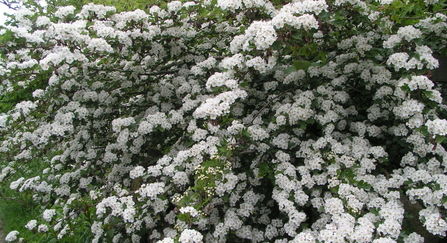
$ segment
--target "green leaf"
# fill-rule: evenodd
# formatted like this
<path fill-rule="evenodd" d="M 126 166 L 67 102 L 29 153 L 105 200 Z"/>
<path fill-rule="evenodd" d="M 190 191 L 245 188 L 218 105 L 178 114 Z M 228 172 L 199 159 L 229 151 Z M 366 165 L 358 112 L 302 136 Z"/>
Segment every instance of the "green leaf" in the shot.
<path fill-rule="evenodd" d="M 327 58 L 326 57 L 328 53 L 324 51 L 320 51 L 316 57 L 314 59 L 315 62 L 312 63 L 312 66 L 322 66 L 327 62 Z"/>
<path fill-rule="evenodd" d="M 414 217 L 413 214 L 406 212 L 404 214 L 405 219 L 406 218 L 413 218 Z"/>
<path fill-rule="evenodd" d="M 416 38 L 418 39 L 414 39 L 413 42 L 420 46 L 424 45 L 425 44 L 423 39 L 421 38 Z"/>
<path fill-rule="evenodd" d="M 405 5 L 403 2 L 399 1 L 393 1 L 391 5 L 393 8 L 399 9 L 404 7 Z"/>
<path fill-rule="evenodd" d="M 311 66 L 311 62 L 304 60 L 298 60 L 294 62 L 293 66 L 294 66 L 296 70 L 306 70 Z"/>
<path fill-rule="evenodd" d="M 300 125 L 300 129 L 305 130 L 306 130 L 307 127 L 307 123 L 306 122 L 302 122 Z"/>
<path fill-rule="evenodd" d="M 228 150 L 226 146 L 218 146 L 217 149 L 220 154 L 226 154 Z"/>
<path fill-rule="evenodd" d="M 368 183 L 364 181 L 360 181 L 357 185 L 357 187 L 362 189 L 369 190 L 370 190 L 372 186 Z"/>
<path fill-rule="evenodd" d="M 447 203 L 447 197 L 443 197 L 441 201 L 442 205 L 443 204 Z"/>
<path fill-rule="evenodd" d="M 247 81 L 243 81 L 245 82 L 240 83 L 240 87 L 245 87 L 243 88 L 249 87 L 249 82 Z"/>
<path fill-rule="evenodd" d="M 293 72 L 297 71 L 296 67 L 293 65 L 291 66 L 285 70 L 285 74 L 287 75 Z"/>
<path fill-rule="evenodd" d="M 259 164 L 259 169 L 258 173 L 259 177 L 264 177 L 270 173 L 271 171 L 270 167 L 267 162 L 263 162 Z"/>
<path fill-rule="evenodd" d="M 316 53 L 318 47 L 317 44 L 313 43 L 311 44 L 307 44 L 303 46 L 303 47 L 299 49 L 299 54 L 300 56 L 309 57 L 313 54 Z"/>
<path fill-rule="evenodd" d="M 408 84 L 403 84 L 405 85 L 401 86 L 401 90 L 405 92 L 406 93 L 410 93 L 411 91 L 411 90 Z"/>
<path fill-rule="evenodd" d="M 246 137 L 250 137 L 251 135 L 248 131 L 247 129 L 243 129 L 242 132 L 242 136 Z"/>
<path fill-rule="evenodd" d="M 445 142 L 446 137 L 444 136 L 437 135 L 436 138 L 436 143 L 438 143 L 438 144 L 443 142 L 444 140 Z"/>
<path fill-rule="evenodd" d="M 297 40 L 302 40 L 303 37 L 301 33 L 299 32 L 294 32 L 296 33 L 292 34 L 292 37 Z"/>
<path fill-rule="evenodd" d="M 428 97 L 426 98 L 432 97 L 433 93 L 433 91 L 429 91 L 425 90 L 423 92 L 424 96 Z"/>
<path fill-rule="evenodd" d="M 282 42 L 277 40 L 277 41 L 274 42 L 271 47 L 273 50 L 280 50 L 283 44 Z"/>

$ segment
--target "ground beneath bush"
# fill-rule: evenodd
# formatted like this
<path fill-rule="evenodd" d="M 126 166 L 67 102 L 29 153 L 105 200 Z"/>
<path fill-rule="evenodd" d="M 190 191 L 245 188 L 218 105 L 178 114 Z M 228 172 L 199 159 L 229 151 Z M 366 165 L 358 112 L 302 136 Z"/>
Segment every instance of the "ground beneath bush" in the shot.
<path fill-rule="evenodd" d="M 3 230 L 3 224 L 4 223 L 0 222 L 0 243 L 4 243 L 5 242 L 4 238 L 5 240 L 5 236 Z"/>

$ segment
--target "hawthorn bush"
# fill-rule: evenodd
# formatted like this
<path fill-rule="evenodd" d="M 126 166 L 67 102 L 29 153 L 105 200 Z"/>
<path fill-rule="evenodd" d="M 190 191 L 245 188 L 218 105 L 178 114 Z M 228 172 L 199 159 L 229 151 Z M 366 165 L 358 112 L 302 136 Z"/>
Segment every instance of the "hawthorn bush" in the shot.
<path fill-rule="evenodd" d="M 437 86 L 430 79 L 431 71 L 439 66 L 433 54 L 445 54 L 447 41 L 446 0 L 409 1 L 307 0 L 285 3 L 260 0 L 206 0 L 193 2 L 176 1 L 142 10 L 117 13 L 114 7 L 89 4 L 78 10 L 71 6 L 61 7 L 53 13 L 41 14 L 25 8 L 18 11 L 13 22 L 2 30 L 1 94 L 11 94 L 20 90 L 30 90 L 30 99 L 16 104 L 15 108 L 0 117 L 2 171 L 1 175 L 2 191 L 40 210 L 41 215 L 6 236 L 6 240 L 28 242 L 338 242 L 434 242 L 446 236 L 447 178 L 447 155 L 444 142 L 447 132 L 446 107 Z"/>

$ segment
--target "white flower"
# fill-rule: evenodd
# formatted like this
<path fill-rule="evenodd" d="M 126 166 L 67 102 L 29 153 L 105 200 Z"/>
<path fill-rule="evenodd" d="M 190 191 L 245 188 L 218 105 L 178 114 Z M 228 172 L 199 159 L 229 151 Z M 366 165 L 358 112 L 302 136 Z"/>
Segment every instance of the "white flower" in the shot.
<path fill-rule="evenodd" d="M 225 84 L 226 86 L 231 89 L 235 89 L 238 88 L 238 84 L 237 80 L 231 79 L 227 80 L 226 79 Z"/>
<path fill-rule="evenodd" d="M 193 135 L 191 137 L 193 140 L 197 142 L 205 139 L 207 134 L 208 134 L 208 131 L 204 129 L 199 128 L 195 130 Z"/>
<path fill-rule="evenodd" d="M 258 125 L 253 125 L 248 128 L 248 133 L 250 133 L 251 137 L 254 141 L 260 141 L 265 139 L 269 137 L 269 134 L 262 128 Z"/>
<path fill-rule="evenodd" d="M 407 64 L 407 60 L 409 59 L 409 55 L 406 53 L 394 53 L 389 57 L 387 61 L 387 65 L 394 66 L 395 70 L 397 71 L 402 68 L 406 68 Z"/>
<path fill-rule="evenodd" d="M 22 177 L 17 180 L 12 182 L 11 181 L 10 188 L 12 190 L 16 190 L 22 183 L 25 179 L 26 178 Z"/>
<path fill-rule="evenodd" d="M 174 239 L 167 237 L 169 238 L 165 238 L 162 240 L 156 242 L 158 243 L 174 243 Z"/>
<path fill-rule="evenodd" d="M 179 208 L 181 209 L 179 211 L 184 214 L 190 213 L 189 214 L 193 217 L 199 216 L 198 215 L 198 211 L 194 208 L 190 206 L 186 207 Z"/>
<path fill-rule="evenodd" d="M 131 238 L 132 238 L 132 243 L 140 243 L 141 241 L 141 236 L 136 234 L 133 234 Z"/>
<path fill-rule="evenodd" d="M 397 34 L 399 37 L 408 41 L 410 41 L 414 39 L 419 38 L 422 36 L 422 32 L 418 29 L 417 30 L 414 26 L 408 25 L 410 26 L 400 27 L 399 29 L 397 33 Z"/>
<path fill-rule="evenodd" d="M 132 170 L 130 172 L 130 177 L 131 179 L 135 179 L 144 175 L 145 171 L 145 168 L 141 166 L 137 166 Z"/>
<path fill-rule="evenodd" d="M 55 16 L 59 18 L 63 18 L 68 15 L 70 14 L 74 14 L 75 8 L 74 6 L 62 6 L 64 7 L 59 7 L 57 11 L 54 14 Z"/>
<path fill-rule="evenodd" d="M 37 225 L 37 220 L 31 220 L 25 225 L 25 229 L 26 228 L 29 230 L 33 230 Z"/>
<path fill-rule="evenodd" d="M 44 96 L 45 92 L 45 91 L 41 89 L 39 89 L 35 90 L 32 94 L 32 96 L 36 98 L 40 98 Z"/>
<path fill-rule="evenodd" d="M 209 77 L 206 83 L 206 86 L 207 90 L 211 90 L 211 88 L 215 87 L 219 87 L 225 85 L 225 82 L 232 77 L 230 75 L 229 73 L 215 73 Z"/>
<path fill-rule="evenodd" d="M 394 108 L 393 111 L 395 115 L 401 118 L 409 118 L 414 115 L 417 114 L 421 114 L 425 106 L 424 105 L 424 104 L 416 100 L 406 100 L 399 106 Z"/>
<path fill-rule="evenodd" d="M 48 25 L 52 22 L 51 21 L 47 16 L 39 16 L 36 21 L 36 25 L 39 27 Z"/>
<path fill-rule="evenodd" d="M 238 0 L 218 0 L 216 5 L 224 10 L 228 10 L 233 12 L 237 9 L 243 8 L 242 7 L 242 1 Z"/>
<path fill-rule="evenodd" d="M 53 216 L 56 215 L 56 210 L 54 209 L 46 209 L 43 213 L 43 217 L 46 221 L 50 222 L 51 221 Z"/>
<path fill-rule="evenodd" d="M 185 229 L 181 234 L 180 239 L 179 237 L 179 242 L 184 243 L 202 243 L 203 237 L 201 233 L 195 230 Z"/>
<path fill-rule="evenodd" d="M 424 238 L 420 235 L 417 233 L 413 232 L 404 239 L 404 243 L 424 243 Z"/>
<path fill-rule="evenodd" d="M 134 207 L 128 205 L 126 209 L 123 211 L 122 216 L 125 222 L 128 223 L 132 223 L 136 220 L 134 219 L 135 217 L 136 211 Z"/>
<path fill-rule="evenodd" d="M 184 172 L 180 171 L 181 172 L 176 172 L 174 176 L 172 178 L 175 184 L 181 185 L 185 185 L 190 182 L 189 181 L 188 175 Z"/>
<path fill-rule="evenodd" d="M 281 133 L 283 134 L 280 134 L 274 138 L 273 137 L 272 144 L 278 147 L 279 148 L 283 149 L 287 149 L 288 147 L 289 142 L 290 138 L 290 135 L 286 133 Z"/>
<path fill-rule="evenodd" d="M 101 52 L 113 53 L 114 51 L 111 45 L 106 42 L 106 40 L 99 38 L 92 38 L 89 43 L 87 47 L 89 49 L 93 51 L 95 50 Z"/>
<path fill-rule="evenodd" d="M 264 50 L 268 48 L 276 41 L 277 37 L 276 32 L 272 25 L 270 21 L 268 22 L 255 22 L 246 30 L 249 31 L 252 26 L 256 26 L 256 33 L 254 39 L 256 47 L 259 50 Z"/>
<path fill-rule="evenodd" d="M 19 232 L 14 230 L 15 231 L 11 231 L 10 234 L 9 232 L 5 239 L 5 241 L 11 242 L 17 240 L 17 235 L 18 237 Z"/>
<path fill-rule="evenodd" d="M 309 232 L 302 232 L 295 236 L 295 238 L 289 243 L 315 243 L 316 241 L 315 237 Z"/>
<path fill-rule="evenodd" d="M 138 192 L 141 196 L 146 197 L 154 198 L 159 194 L 163 193 L 164 191 L 164 183 L 153 183 L 149 184 L 146 184 L 142 185 L 138 191 Z"/>
<path fill-rule="evenodd" d="M 48 226 L 44 224 L 40 224 L 38 227 L 38 232 L 48 232 Z"/>
<path fill-rule="evenodd" d="M 436 119 L 434 120 L 428 120 L 425 125 L 427 126 L 428 132 L 434 135 L 438 135 L 445 136 L 447 135 L 447 120 L 445 119 Z"/>
<path fill-rule="evenodd" d="M 276 152 L 276 154 L 275 155 L 277 159 L 281 162 L 289 162 L 291 158 L 292 157 L 288 154 L 280 150 L 281 151 Z"/>
<path fill-rule="evenodd" d="M 330 198 L 325 200 L 325 211 L 331 214 L 339 214 L 344 212 L 343 200 L 336 198 Z"/>
<path fill-rule="evenodd" d="M 389 40 L 384 41 L 383 46 L 385 48 L 389 48 L 389 49 L 393 48 L 399 43 L 402 41 L 401 37 L 398 35 L 392 35 L 387 39 Z"/>
<path fill-rule="evenodd" d="M 203 103 L 195 110 L 193 114 L 194 118 L 204 118 L 209 116 L 210 119 L 215 119 L 220 116 L 227 114 L 230 112 L 231 105 L 239 98 L 244 98 L 248 95 L 246 91 L 239 89 L 228 91 L 220 94 L 215 97 L 208 99 Z"/>
<path fill-rule="evenodd" d="M 20 111 L 22 112 L 22 114 L 26 116 L 27 115 L 34 109 L 37 108 L 37 105 L 34 103 L 30 101 L 23 101 L 17 104 L 16 104 L 15 108 Z"/>
<path fill-rule="evenodd" d="M 182 3 L 179 1 L 172 1 L 167 4 L 168 10 L 170 12 L 175 12 L 175 13 L 179 11 L 182 7 Z"/>
<path fill-rule="evenodd" d="M 435 235 L 446 236 L 447 230 L 447 223 L 442 217 L 437 208 L 431 207 L 426 209 L 422 209 L 419 214 L 420 215 L 420 219 L 425 219 L 424 226 L 426 227 L 427 231 Z"/>
<path fill-rule="evenodd" d="M 129 126 L 134 123 L 135 123 L 135 119 L 132 117 L 128 117 L 126 118 L 118 118 L 112 121 L 112 127 L 113 131 L 118 132 L 122 131 L 121 130 L 121 127 L 125 127 Z"/>
<path fill-rule="evenodd" d="M 376 231 L 383 235 L 388 235 L 395 239 L 399 236 L 401 229 L 401 224 L 396 220 L 389 218 L 388 218 L 381 224 L 380 224 Z"/>
<path fill-rule="evenodd" d="M 1 116 L 0 114 L 0 128 L 2 127 L 6 127 L 8 119 L 8 118 L 11 116 L 2 114 Z"/>
<path fill-rule="evenodd" d="M 138 132 L 142 135 L 148 134 L 148 133 L 152 132 L 154 128 L 153 124 L 152 124 L 147 121 L 141 121 L 138 128 Z"/>
<path fill-rule="evenodd" d="M 388 237 L 380 237 L 382 238 L 378 238 L 373 241 L 373 243 L 396 243 L 398 242 Z"/>
<path fill-rule="evenodd" d="M 383 5 L 390 4 L 395 0 L 379 0 L 379 3 Z"/>
<path fill-rule="evenodd" d="M 97 18 L 100 19 L 104 18 L 107 13 L 110 12 L 115 12 L 116 10 L 116 8 L 112 6 L 97 5 L 92 3 L 90 3 L 88 4 L 83 6 L 81 11 L 78 15 L 79 17 L 84 18 L 85 18 L 91 15 L 96 15 Z"/>

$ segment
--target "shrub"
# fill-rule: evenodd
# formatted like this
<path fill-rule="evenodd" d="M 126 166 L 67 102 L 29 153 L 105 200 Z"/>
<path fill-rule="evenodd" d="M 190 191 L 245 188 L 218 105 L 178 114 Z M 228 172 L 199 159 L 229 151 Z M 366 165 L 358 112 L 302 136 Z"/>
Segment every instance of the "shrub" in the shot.
<path fill-rule="evenodd" d="M 87 4 L 77 13 L 74 7 L 66 6 L 44 16 L 24 8 L 17 13 L 15 22 L 3 31 L 12 38 L 4 43 L 5 56 L 1 62 L 2 94 L 16 92 L 20 86 L 33 90 L 31 100 L 17 103 L 14 109 L 1 117 L 2 141 L 0 148 L 3 157 L 1 182 L 19 195 L 29 195 L 43 214 L 9 237 L 42 242 L 245 242 L 420 242 L 446 237 L 447 159 L 443 143 L 447 132 L 447 122 L 442 116 L 446 110 L 437 86 L 430 80 L 429 71 L 439 66 L 432 54 L 445 52 L 447 32 L 445 1 L 409 1 L 307 0 L 284 4 L 258 0 L 208 0 L 197 2 L 171 2 L 160 7 L 152 6 L 147 13 L 141 10 L 116 13 L 114 7 Z M 37 89 L 31 84 L 36 80 L 44 80 L 46 85 Z"/>

